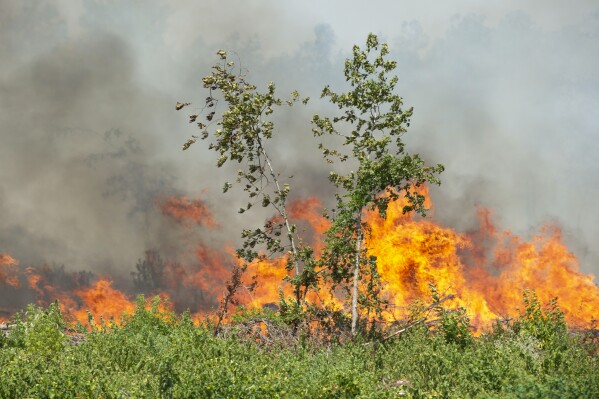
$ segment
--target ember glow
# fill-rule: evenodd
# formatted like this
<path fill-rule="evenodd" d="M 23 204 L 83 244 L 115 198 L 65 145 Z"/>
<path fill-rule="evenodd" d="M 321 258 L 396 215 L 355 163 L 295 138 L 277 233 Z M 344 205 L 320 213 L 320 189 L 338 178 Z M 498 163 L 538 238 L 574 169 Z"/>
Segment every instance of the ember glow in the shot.
<path fill-rule="evenodd" d="M 413 300 L 429 298 L 429 284 L 434 284 L 441 294 L 455 294 L 452 305 L 465 307 L 476 329 L 488 327 L 495 319 L 516 316 L 522 307 L 522 294 L 524 289 L 534 289 L 542 303 L 546 303 L 555 297 L 570 326 L 585 328 L 592 327 L 599 304 L 599 289 L 591 276 L 580 273 L 577 259 L 563 243 L 560 229 L 556 226 L 545 225 L 528 241 L 494 225 L 492 211 L 478 209 L 479 227 L 476 231 L 461 233 L 435 222 L 434 218 L 422 218 L 402 214 L 403 203 L 399 201 L 389 205 L 386 220 L 374 212 L 364 213 L 373 230 L 367 240 L 371 255 L 377 256 L 379 272 L 384 283 L 383 295 L 393 306 L 386 316 L 392 321 L 406 316 L 406 308 Z M 97 319 L 117 319 L 123 312 L 131 313 L 134 308 L 135 289 L 117 289 L 108 275 L 99 278 L 88 273 L 70 273 L 45 267 L 19 266 L 18 261 L 5 253 L 0 253 L 0 286 L 32 293 L 39 304 L 46 305 L 57 298 L 67 318 L 87 324 L 88 311 Z M 196 318 L 204 317 L 217 308 L 234 263 L 242 264 L 235 256 L 233 248 L 214 248 L 202 243 L 195 242 L 188 245 L 188 252 L 177 259 L 162 260 L 156 252 L 147 251 L 141 281 L 149 284 L 143 293 L 169 298 L 175 310 L 180 311 L 190 307 Z M 288 272 L 286 256 L 250 264 L 245 274 L 245 281 L 238 294 L 238 303 L 252 308 L 278 302 L 279 291 L 291 296 L 291 287 L 282 281 Z M 289 214 L 306 234 L 317 256 L 322 248 L 322 234 L 331 224 L 321 216 L 321 204 L 317 198 L 311 197 L 290 204 Z M 202 228 L 219 228 L 204 201 L 173 197 L 159 204 L 163 213 L 179 222 L 191 221 Z M 308 300 L 343 306 L 339 299 L 324 296 L 323 289 L 319 295 L 312 294 Z"/>

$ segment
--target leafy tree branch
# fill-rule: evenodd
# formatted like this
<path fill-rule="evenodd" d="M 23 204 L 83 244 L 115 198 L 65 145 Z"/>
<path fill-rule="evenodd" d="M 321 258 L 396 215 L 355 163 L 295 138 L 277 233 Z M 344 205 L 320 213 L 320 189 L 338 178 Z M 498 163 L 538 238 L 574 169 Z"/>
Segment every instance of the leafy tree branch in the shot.
<path fill-rule="evenodd" d="M 354 45 L 352 58 L 346 60 L 344 73 L 351 90 L 337 94 L 327 85 L 323 90 L 321 96 L 337 106 L 342 114 L 331 118 L 313 115 L 313 133 L 317 136 L 329 135 L 342 137 L 341 149 L 327 147 L 321 143 L 319 147 L 328 163 L 351 161 L 357 170 L 344 173 L 333 170 L 329 175 L 330 181 L 338 188 L 336 212 L 332 217 L 332 226 L 326 234 L 326 246 L 321 260 L 334 284 L 343 284 L 350 293 L 352 316 L 352 334 L 357 334 L 360 303 L 368 311 L 380 312 L 382 303 L 379 294 L 381 285 L 377 271 L 375 257 L 369 255 L 364 239 L 369 233 L 369 225 L 362 220 L 364 209 L 376 210 L 385 218 L 389 202 L 398 200 L 402 196 L 407 199 L 403 213 L 414 211 L 424 216 L 426 212 L 424 205 L 425 198 L 417 189 L 424 183 L 441 184 L 437 175 L 443 171 L 443 165 L 426 166 L 418 154 L 407 153 L 402 139 L 413 112 L 412 108 L 404 109 L 402 98 L 394 92 L 399 78 L 392 74 L 397 65 L 395 61 L 387 60 L 388 46 L 380 43 L 376 35 L 368 34 L 365 50 Z M 359 292 L 360 279 L 368 281 L 363 292 Z"/>

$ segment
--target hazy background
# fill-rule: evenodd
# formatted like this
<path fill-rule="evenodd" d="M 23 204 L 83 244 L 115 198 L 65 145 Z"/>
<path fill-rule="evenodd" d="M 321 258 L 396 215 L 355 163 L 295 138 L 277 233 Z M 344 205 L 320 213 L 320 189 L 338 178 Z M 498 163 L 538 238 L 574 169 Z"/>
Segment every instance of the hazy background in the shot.
<path fill-rule="evenodd" d="M 191 234 L 215 244 L 238 237 L 240 229 L 258 220 L 230 214 L 241 205 L 234 196 L 223 196 L 219 190 L 231 169 L 215 170 L 215 157 L 200 143 L 181 153 L 181 144 L 196 131 L 187 121 L 188 110 L 175 112 L 175 101 L 202 101 L 201 77 L 208 73 L 219 47 L 235 51 L 255 82 L 276 81 L 281 95 L 295 88 L 315 101 L 298 113 L 281 115 L 275 159 L 285 160 L 284 173 L 295 174 L 295 195 L 328 194 L 327 166 L 320 158 L 308 124 L 312 112 L 326 113 L 328 108 L 317 100 L 324 84 L 343 89 L 342 63 L 354 43 L 362 44 L 368 32 L 374 32 L 390 43 L 392 57 L 399 61 L 400 93 L 415 112 L 407 139 L 409 151 L 420 153 L 427 161 L 446 165 L 442 186 L 433 190 L 436 219 L 463 232 L 476 226 L 476 205 L 492 208 L 497 223 L 529 239 L 543 222 L 561 224 L 566 242 L 579 258 L 583 272 L 599 273 L 599 16 L 597 1 L 465 1 L 359 1 L 120 1 L 64 0 L 51 2 L 0 0 L 0 249 L 26 264 L 57 263 L 74 270 L 82 269 L 128 275 L 146 249 L 156 248 L 163 252 L 180 250 L 179 242 Z M 203 196 L 222 226 L 220 230 L 183 231 L 159 213 L 156 203 L 169 195 Z"/>

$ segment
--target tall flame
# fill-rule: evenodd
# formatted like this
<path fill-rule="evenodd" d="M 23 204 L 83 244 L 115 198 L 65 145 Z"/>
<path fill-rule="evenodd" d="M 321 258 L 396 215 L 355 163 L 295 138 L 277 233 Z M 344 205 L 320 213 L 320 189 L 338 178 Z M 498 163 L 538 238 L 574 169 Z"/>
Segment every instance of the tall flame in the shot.
<path fill-rule="evenodd" d="M 581 327 L 591 327 L 599 307 L 599 289 L 591 276 L 580 272 L 577 258 L 564 245 L 560 228 L 545 224 L 528 242 L 507 230 L 502 230 L 493 224 L 491 211 L 483 208 L 478 210 L 479 228 L 474 232 L 459 233 L 430 219 L 403 214 L 404 202 L 390 203 L 385 220 L 373 211 L 364 212 L 371 229 L 366 241 L 370 254 L 376 256 L 383 287 L 382 294 L 393 306 L 387 316 L 392 319 L 400 319 L 406 316 L 406 306 L 416 299 L 425 299 L 429 294 L 429 284 L 434 284 L 440 293 L 455 294 L 452 304 L 466 307 L 474 326 L 484 327 L 497 318 L 517 315 L 524 289 L 534 289 L 542 303 L 555 297 L 569 324 Z M 97 278 L 88 273 L 69 273 L 44 267 L 20 267 L 17 260 L 0 252 L 0 283 L 9 289 L 27 291 L 43 305 L 58 298 L 63 312 L 71 319 L 87 324 L 88 310 L 97 318 L 111 319 L 134 310 L 134 291 L 124 292 L 114 287 L 110 276 Z M 190 249 L 178 259 L 163 260 L 152 250 L 146 253 L 146 277 L 152 280 L 150 293 L 170 298 L 176 309 L 191 308 L 198 318 L 217 308 L 233 265 L 242 263 L 231 248 L 219 249 L 195 241 Z M 278 300 L 280 290 L 286 295 L 292 294 L 290 285 L 283 280 L 294 271 L 288 271 L 288 256 L 250 263 L 238 294 L 238 303 L 251 307 L 260 307 Z M 321 216 L 321 203 L 315 196 L 289 204 L 289 215 L 299 226 L 318 257 L 323 246 L 322 235 L 330 226 L 330 221 Z M 192 200 L 182 197 L 171 197 L 159 203 L 162 212 L 188 229 L 194 227 L 213 229 L 219 227 L 202 198 Z M 325 298 L 323 289 L 320 294 L 313 293 L 308 299 L 316 303 L 324 301 L 342 306 L 342 301 L 332 296 Z M 6 304 L 0 302 L 0 312 L 7 313 Z M 425 206 L 432 208 L 429 200 Z"/>
<path fill-rule="evenodd" d="M 460 234 L 449 228 L 443 227 L 428 219 L 418 219 L 402 214 L 403 203 L 399 201 L 389 206 L 387 218 L 382 219 L 372 211 L 367 216 L 372 228 L 372 236 L 367 240 L 372 254 L 377 256 L 379 272 L 385 284 L 385 294 L 390 301 L 399 306 L 406 306 L 410 301 L 427 295 L 429 283 L 435 284 L 439 291 L 456 294 L 455 302 L 469 311 L 474 325 L 483 327 L 499 317 L 512 316 L 520 308 L 523 289 L 534 289 L 542 303 L 555 297 L 568 322 L 573 325 L 588 326 L 596 317 L 596 311 L 599 307 L 599 288 L 594 284 L 592 275 L 585 275 L 579 271 L 578 261 L 563 243 L 560 229 L 555 226 L 546 225 L 528 242 L 508 231 L 500 232 L 491 221 L 491 212 L 486 209 L 479 209 L 480 226 L 478 233 Z"/>

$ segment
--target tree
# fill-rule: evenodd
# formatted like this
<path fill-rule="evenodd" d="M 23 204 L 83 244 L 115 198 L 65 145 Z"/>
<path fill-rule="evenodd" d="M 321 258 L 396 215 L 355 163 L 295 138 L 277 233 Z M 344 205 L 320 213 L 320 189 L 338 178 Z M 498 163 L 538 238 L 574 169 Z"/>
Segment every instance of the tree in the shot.
<path fill-rule="evenodd" d="M 274 83 L 269 83 L 265 92 L 259 92 L 256 86 L 247 81 L 243 71 L 235 66 L 223 49 L 217 52 L 221 62 L 214 66 L 211 74 L 203 78 L 203 86 L 210 91 L 202 110 L 206 122 L 197 122 L 198 114 L 190 115 L 190 123 L 196 122 L 203 139 L 212 138 L 209 148 L 220 154 L 216 165 L 220 167 L 229 162 L 235 161 L 240 165 L 235 182 L 242 185 L 250 200 L 239 212 L 244 213 L 257 203 L 275 210 L 276 216 L 268 221 L 263 228 L 243 230 L 242 236 L 244 240 L 242 248 L 237 250 L 237 255 L 247 262 L 258 261 L 275 254 L 288 254 L 287 268 L 294 275 L 288 279 L 294 288 L 296 306 L 300 306 L 308 291 L 318 276 L 314 271 L 313 250 L 299 239 L 297 228 L 290 220 L 286 206 L 291 186 L 282 180 L 274 165 L 267 149 L 268 141 L 272 138 L 274 131 L 274 124 L 270 116 L 277 107 L 294 105 L 299 99 L 299 93 L 293 92 L 289 100 L 283 100 L 276 96 Z M 226 109 L 217 116 L 214 110 L 221 100 L 226 104 Z M 183 150 L 188 149 L 199 137 L 194 135 L 183 146 Z M 222 192 L 226 192 L 234 186 L 231 182 L 225 182 Z M 190 103 L 177 103 L 177 111 Z M 264 248 L 267 253 L 259 253 L 258 248 Z M 286 238 L 287 244 L 281 241 L 282 234 Z M 309 100 L 304 98 L 303 104 Z"/>
<path fill-rule="evenodd" d="M 342 113 L 332 119 L 315 115 L 312 121 L 314 125 L 313 131 L 316 136 L 331 135 L 343 138 L 341 151 L 319 144 L 324 156 L 329 163 L 350 161 L 356 169 L 346 173 L 331 171 L 329 176 L 332 183 L 338 188 L 336 209 L 332 219 L 332 226 L 326 233 L 326 245 L 320 262 L 328 271 L 328 275 L 335 285 L 341 284 L 350 292 L 352 316 L 351 333 L 357 334 L 360 305 L 369 311 L 380 312 L 382 303 L 379 293 L 381 286 L 376 266 L 376 258 L 369 255 L 364 239 L 369 234 L 369 227 L 363 218 L 364 209 L 377 210 L 381 217 L 386 217 L 387 205 L 403 196 L 408 201 L 403 209 L 404 213 L 415 211 L 425 217 L 424 196 L 416 189 L 425 183 L 441 184 L 437 176 L 445 169 L 442 165 L 426 166 L 418 154 L 407 154 L 402 138 L 412 116 L 413 108 L 403 109 L 403 99 L 394 92 L 398 79 L 393 73 L 397 62 L 385 59 L 389 52 L 387 44 L 380 44 L 376 35 L 369 33 L 364 50 L 354 45 L 352 58 L 346 60 L 344 71 L 350 90 L 342 93 L 335 93 L 328 85 L 323 89 L 321 97 L 329 99 Z M 360 280 L 366 282 L 360 293 Z M 350 148 L 348 153 L 342 152 L 343 148 Z"/>
<path fill-rule="evenodd" d="M 312 118 L 313 132 L 316 136 L 331 135 L 343 138 L 340 148 L 336 149 L 319 144 L 325 158 L 330 164 L 339 161 L 355 168 L 349 172 L 331 171 L 329 177 L 338 190 L 331 227 L 326 233 L 324 250 L 318 263 L 314 258 L 313 251 L 298 236 L 297 228 L 288 217 L 287 204 L 290 187 L 276 171 L 267 149 L 268 142 L 274 134 L 274 122 L 269 118 L 276 108 L 284 105 L 293 106 L 299 99 L 299 94 L 294 91 L 286 102 L 275 95 L 275 84 L 269 83 L 266 92 L 257 92 L 257 87 L 247 81 L 242 69 L 237 69 L 224 50 L 218 52 L 221 62 L 214 66 L 211 74 L 203 78 L 204 87 L 210 91 L 202 111 L 207 123 L 197 121 L 199 114 L 190 115 L 190 122 L 197 122 L 203 140 L 212 137 L 209 148 L 219 153 L 218 168 L 232 160 L 244 166 L 238 171 L 236 180 L 248 194 L 250 202 L 238 212 L 244 213 L 257 203 L 275 210 L 276 216 L 268 221 L 263 228 L 242 230 L 243 244 L 236 254 L 247 262 L 258 261 L 275 254 L 288 254 L 288 279 L 294 288 L 296 310 L 303 308 L 309 288 L 318 289 L 325 277 L 335 285 L 345 288 L 351 301 L 352 333 L 357 334 L 360 309 L 380 315 L 384 302 L 380 296 L 381 284 L 377 271 L 376 258 L 370 254 L 365 242 L 370 230 L 363 217 L 364 210 L 376 210 L 384 218 L 389 203 L 403 197 L 407 200 L 403 211 L 425 215 L 424 197 L 418 189 L 424 183 L 441 184 L 437 175 L 443 171 L 443 165 L 426 166 L 418 154 L 407 154 L 402 138 L 412 115 L 412 108 L 404 109 L 402 98 L 394 92 L 399 78 L 393 75 L 397 62 L 387 60 L 388 45 L 379 43 L 377 36 L 369 34 L 364 51 L 355 45 L 352 58 L 346 60 L 344 73 L 351 90 L 337 94 L 327 85 L 321 95 L 336 105 L 342 113 L 332 119 L 316 115 Z M 217 118 L 214 109 L 221 100 L 227 107 Z M 194 136 L 183 145 L 184 151 L 197 140 L 198 136 Z M 222 191 L 227 192 L 234 184 L 226 182 Z M 177 109 L 181 109 L 190 103 L 177 103 Z M 281 309 L 289 309 L 288 304 L 282 303 Z M 287 237 L 286 244 L 282 243 L 280 236 Z M 236 278 L 239 279 L 239 270 L 235 270 Z"/>
<path fill-rule="evenodd" d="M 133 280 L 134 287 L 138 290 L 145 293 L 152 293 L 161 288 L 164 282 L 164 276 L 165 264 L 157 251 L 153 250 L 146 250 L 144 259 L 138 259 L 136 266 L 136 271 L 131 273 Z"/>

